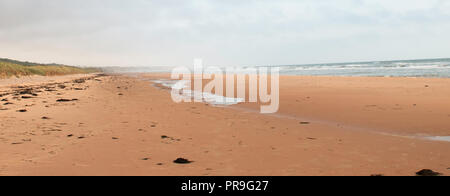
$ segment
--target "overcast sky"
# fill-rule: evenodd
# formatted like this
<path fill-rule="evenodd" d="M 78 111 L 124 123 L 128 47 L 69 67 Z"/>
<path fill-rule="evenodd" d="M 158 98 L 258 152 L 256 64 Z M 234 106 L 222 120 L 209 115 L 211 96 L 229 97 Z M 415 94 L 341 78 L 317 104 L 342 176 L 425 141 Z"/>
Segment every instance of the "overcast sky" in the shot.
<path fill-rule="evenodd" d="M 254 65 L 307 64 L 311 63 L 430 58 L 450 57 L 450 0 L 127 0 L 0 0 L 0 57 L 41 62 L 54 62 L 78 65 L 111 66 L 183 65 L 192 64 L 194 58 L 203 58 L 206 65 Z"/>

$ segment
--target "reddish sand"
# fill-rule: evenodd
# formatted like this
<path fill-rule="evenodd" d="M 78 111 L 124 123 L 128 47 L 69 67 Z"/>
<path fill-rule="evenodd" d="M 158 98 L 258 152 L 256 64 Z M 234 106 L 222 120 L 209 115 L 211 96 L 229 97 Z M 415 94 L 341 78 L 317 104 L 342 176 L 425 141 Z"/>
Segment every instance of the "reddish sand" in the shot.
<path fill-rule="evenodd" d="M 450 136 L 450 79 L 411 78 L 313 77 L 282 76 L 280 83 L 280 109 L 278 113 L 269 115 L 258 114 L 256 104 L 241 104 L 229 107 L 213 107 L 203 103 L 173 103 L 169 91 L 155 87 L 141 77 L 117 76 L 100 76 L 81 83 L 72 82 L 73 78 L 59 78 L 57 82 L 69 81 L 61 89 L 58 84 L 47 85 L 30 83 L 37 95 L 27 99 L 13 99 L 15 93 L 22 90 L 7 85 L 0 88 L 1 99 L 9 99 L 1 102 L 0 113 L 0 175 L 370 175 L 374 174 L 393 175 L 413 175 L 421 169 L 431 169 L 446 175 L 450 175 L 450 142 L 425 140 L 422 136 Z M 185 158 L 195 162 L 182 165 L 173 163 L 176 158 Z M 56 102 L 60 98 L 77 100 L 66 102 Z M 147 75 L 146 78 L 159 78 L 163 75 Z M 56 90 L 47 92 L 42 86 Z M 14 103 L 10 105 L 2 105 L 6 102 Z M 24 108 L 27 112 L 16 112 Z"/>

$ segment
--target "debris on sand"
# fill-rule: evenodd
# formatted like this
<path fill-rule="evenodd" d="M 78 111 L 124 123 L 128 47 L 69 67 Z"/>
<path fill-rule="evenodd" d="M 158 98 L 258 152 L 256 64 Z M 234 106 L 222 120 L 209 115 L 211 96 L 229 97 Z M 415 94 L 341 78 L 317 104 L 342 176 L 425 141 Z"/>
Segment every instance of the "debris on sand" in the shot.
<path fill-rule="evenodd" d="M 74 135 L 73 134 L 69 134 L 69 135 L 66 136 L 68 137 L 73 137 Z"/>
<path fill-rule="evenodd" d="M 49 120 L 51 118 L 47 117 L 43 116 L 45 117 L 40 118 L 44 120 Z"/>
<path fill-rule="evenodd" d="M 140 160 L 146 161 L 150 159 L 151 158 L 143 158 Z"/>
<path fill-rule="evenodd" d="M 193 162 L 188 160 L 188 159 L 183 158 L 179 158 L 173 161 L 173 162 L 177 164 L 188 164 Z"/>
<path fill-rule="evenodd" d="M 416 173 L 417 176 L 438 176 L 442 175 L 442 174 L 429 169 L 424 169 Z"/>
<path fill-rule="evenodd" d="M 84 83 L 85 81 L 85 79 L 77 79 L 72 82 L 76 83 Z"/>
<path fill-rule="evenodd" d="M 22 112 L 20 113 L 27 112 L 27 110 L 25 109 L 20 109 L 22 110 L 17 110 L 17 112 Z"/>
<path fill-rule="evenodd" d="M 306 125 L 310 124 L 310 122 L 300 122 L 301 125 Z"/>
<path fill-rule="evenodd" d="M 26 90 L 22 90 L 17 93 L 21 95 L 27 94 L 32 95 L 33 94 L 32 90 L 34 89 L 24 89 Z"/>
<path fill-rule="evenodd" d="M 50 88 L 46 88 L 45 91 L 50 92 L 52 92 L 57 91 L 57 90 Z"/>
<path fill-rule="evenodd" d="M 170 139 L 172 141 L 178 141 L 178 142 L 182 140 L 180 139 L 178 139 L 164 135 L 163 136 L 162 134 L 161 139 Z"/>
<path fill-rule="evenodd" d="M 373 174 L 370 176 L 375 177 L 380 177 L 385 175 L 382 174 Z"/>
<path fill-rule="evenodd" d="M 78 99 L 58 99 L 57 102 L 65 102 L 78 101 Z"/>
<path fill-rule="evenodd" d="M 120 138 L 114 137 L 111 138 L 114 140 L 118 140 Z"/>

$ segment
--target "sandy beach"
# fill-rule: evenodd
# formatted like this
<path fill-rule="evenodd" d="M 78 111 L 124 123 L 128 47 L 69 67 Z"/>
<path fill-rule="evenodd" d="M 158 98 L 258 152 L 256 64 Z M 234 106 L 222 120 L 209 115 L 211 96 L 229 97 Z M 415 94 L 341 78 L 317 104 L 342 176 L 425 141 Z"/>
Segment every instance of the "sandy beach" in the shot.
<path fill-rule="evenodd" d="M 337 77 L 320 76 L 280 76 L 280 109 L 278 113 L 265 115 L 259 113 L 256 104 L 245 103 L 226 107 L 216 107 L 203 103 L 173 103 L 169 90 L 157 87 L 149 80 L 167 78 L 165 74 L 127 75 L 92 75 L 87 75 L 29 78 L 17 84 L 16 79 L 1 79 L 0 85 L 0 175 L 168 175 L 173 176 L 258 175 L 279 175 L 283 176 L 300 175 L 403 175 L 412 176 L 421 169 L 431 169 L 445 175 L 450 175 L 450 141 L 444 141 L 446 136 L 450 136 L 450 79 L 430 78 Z M 183 158 L 193 162 L 187 164 L 177 164 L 172 161 Z M 443 140 L 432 140 L 436 137 Z"/>

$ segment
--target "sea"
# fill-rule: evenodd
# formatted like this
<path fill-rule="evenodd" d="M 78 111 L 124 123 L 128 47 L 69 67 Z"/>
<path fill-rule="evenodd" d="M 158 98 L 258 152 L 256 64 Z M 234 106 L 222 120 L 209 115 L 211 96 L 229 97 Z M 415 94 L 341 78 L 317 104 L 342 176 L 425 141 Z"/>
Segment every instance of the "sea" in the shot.
<path fill-rule="evenodd" d="M 444 78 L 450 77 L 450 58 L 444 59 L 433 59 L 411 60 L 383 61 L 363 62 L 343 63 L 321 64 L 295 65 L 288 65 L 280 66 L 280 74 L 289 75 L 335 76 L 363 76 L 386 77 L 446 77 Z"/>
<path fill-rule="evenodd" d="M 389 61 L 379 61 L 361 62 L 341 63 L 319 64 L 278 65 L 250 66 L 243 66 L 240 68 L 259 67 L 280 67 L 280 75 L 291 75 L 314 76 L 362 76 L 385 77 L 425 77 L 450 78 L 450 58 L 442 58 L 440 59 L 403 60 Z M 110 69 L 114 72 L 154 73 L 171 72 L 172 66 L 150 66 L 148 67 L 138 67 L 116 68 Z"/>

